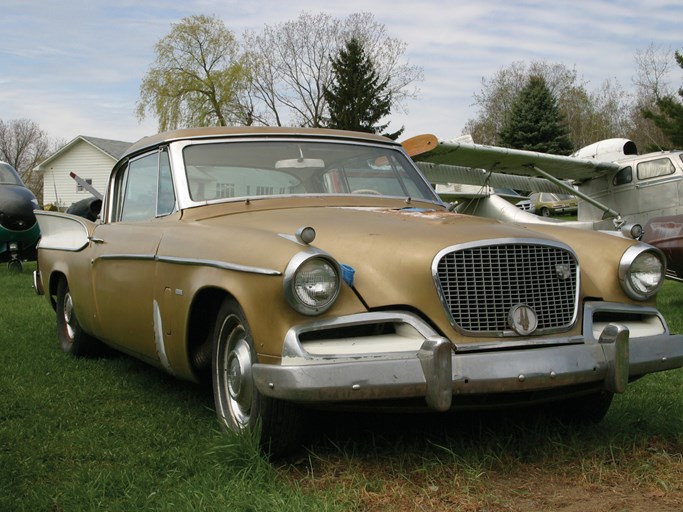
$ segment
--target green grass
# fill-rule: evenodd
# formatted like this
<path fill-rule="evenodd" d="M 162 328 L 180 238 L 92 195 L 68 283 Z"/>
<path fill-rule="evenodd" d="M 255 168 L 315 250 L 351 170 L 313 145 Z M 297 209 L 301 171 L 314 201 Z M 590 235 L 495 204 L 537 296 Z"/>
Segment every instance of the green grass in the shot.
<path fill-rule="evenodd" d="M 683 497 L 683 369 L 649 376 L 629 385 L 626 393 L 617 397 L 606 419 L 596 427 L 568 428 L 549 420 L 526 418 L 523 413 L 504 413 L 419 416 L 328 414 L 318 417 L 310 445 L 292 460 L 272 463 L 261 457 L 253 438 L 224 432 L 218 429 L 210 393 L 124 356 L 95 359 L 74 359 L 62 353 L 56 340 L 54 314 L 44 297 L 37 297 L 31 288 L 30 266 L 22 275 L 11 275 L 0 266 L 0 511 L 151 510 L 235 510 L 239 511 L 338 510 L 520 510 L 560 508 L 559 496 L 598 500 L 601 490 L 608 501 L 623 492 L 633 501 L 645 495 L 659 511 Z M 674 332 L 683 332 L 683 285 L 667 283 L 660 297 L 660 306 Z M 631 501 L 622 510 L 638 510 Z"/>
<path fill-rule="evenodd" d="M 23 275 L 9 275 L 3 267 L 0 271 L 0 317 L 2 365 L 0 372 L 0 511 L 147 510 L 315 510 L 336 509 L 328 495 L 320 499 L 313 491 L 303 492 L 293 483 L 280 478 L 276 469 L 261 457 L 252 439 L 219 431 L 210 395 L 198 387 L 174 379 L 141 363 L 123 356 L 105 359 L 74 359 L 61 352 L 56 341 L 54 314 L 44 297 L 36 297 L 28 270 Z"/>

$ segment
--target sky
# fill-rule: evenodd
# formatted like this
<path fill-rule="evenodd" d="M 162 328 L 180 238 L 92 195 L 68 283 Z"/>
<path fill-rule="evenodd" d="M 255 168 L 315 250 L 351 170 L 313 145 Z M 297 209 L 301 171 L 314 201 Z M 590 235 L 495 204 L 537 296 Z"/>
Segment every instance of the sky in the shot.
<path fill-rule="evenodd" d="M 481 91 L 482 79 L 489 79 L 515 62 L 543 61 L 562 64 L 577 71 L 589 90 L 597 90 L 606 79 L 615 80 L 627 91 L 632 90 L 636 66 L 634 56 L 652 45 L 673 50 L 683 50 L 680 28 L 683 12 L 682 0 L 575 0 L 571 2 L 547 0 L 346 0 L 334 3 L 309 0 L 190 0 L 178 1 L 149 0 L 0 0 L 0 120 L 29 119 L 37 122 L 50 138 L 67 142 L 80 135 L 133 142 L 158 130 L 154 117 L 139 121 L 134 113 L 141 81 L 155 57 L 154 46 L 183 17 L 200 14 L 218 16 L 236 36 L 295 19 L 303 12 L 324 12 L 341 19 L 353 13 L 369 12 L 386 27 L 387 35 L 406 42 L 405 62 L 422 68 L 424 75 L 417 97 L 406 102 L 403 111 L 392 112 L 390 130 L 406 127 L 402 139 L 427 132 L 446 139 L 461 135 L 466 122 L 478 115 L 473 95 Z M 677 89 L 683 82 L 683 74 L 676 66 L 670 78 Z"/>

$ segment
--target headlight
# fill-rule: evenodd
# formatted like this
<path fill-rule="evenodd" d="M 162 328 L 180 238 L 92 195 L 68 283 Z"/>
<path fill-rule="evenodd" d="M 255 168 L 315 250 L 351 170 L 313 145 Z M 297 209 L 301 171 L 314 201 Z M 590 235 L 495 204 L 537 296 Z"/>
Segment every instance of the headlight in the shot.
<path fill-rule="evenodd" d="M 305 315 L 316 315 L 325 312 L 333 305 L 337 298 L 340 290 L 341 274 L 338 263 L 326 255 L 314 251 L 298 253 L 290 262 L 285 272 L 284 279 L 284 291 L 286 299 L 292 308 Z"/>
<path fill-rule="evenodd" d="M 666 268 L 665 256 L 657 249 L 643 244 L 639 244 L 630 247 L 622 256 L 619 267 L 619 278 L 623 289 L 630 298 L 637 300 L 646 300 L 652 297 L 660 288 L 664 280 Z"/>

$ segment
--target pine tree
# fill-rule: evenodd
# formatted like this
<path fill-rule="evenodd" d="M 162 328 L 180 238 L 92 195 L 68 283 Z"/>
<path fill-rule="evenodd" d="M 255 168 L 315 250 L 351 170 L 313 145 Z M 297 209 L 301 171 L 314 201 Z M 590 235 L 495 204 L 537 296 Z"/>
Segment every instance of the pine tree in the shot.
<path fill-rule="evenodd" d="M 683 104 L 672 95 L 661 97 L 656 102 L 658 111 L 655 112 L 650 109 L 643 110 L 643 116 L 648 119 L 652 119 L 656 126 L 660 128 L 664 134 L 671 142 L 675 148 L 683 148 Z M 676 60 L 679 67 L 683 68 L 683 55 L 677 51 L 675 55 Z M 678 95 L 683 98 L 683 87 L 678 90 Z"/>
<path fill-rule="evenodd" d="M 509 113 L 505 124 L 499 133 L 501 145 L 512 148 L 548 153 L 564 155 L 571 153 L 573 148 L 568 135 L 568 129 L 563 123 L 556 101 L 543 78 L 539 76 L 532 76 L 515 100 Z"/>
<path fill-rule="evenodd" d="M 387 92 L 388 78 L 380 82 L 379 75 L 370 59 L 366 55 L 361 43 L 358 39 L 352 37 L 339 52 L 337 58 L 331 59 L 333 74 L 331 86 L 324 89 L 324 96 L 328 105 L 329 115 L 328 127 L 337 129 L 352 130 L 370 133 L 379 133 L 387 128 L 388 124 L 378 125 L 379 121 L 390 113 L 391 101 L 391 94 Z M 396 139 L 404 129 L 387 136 Z"/>

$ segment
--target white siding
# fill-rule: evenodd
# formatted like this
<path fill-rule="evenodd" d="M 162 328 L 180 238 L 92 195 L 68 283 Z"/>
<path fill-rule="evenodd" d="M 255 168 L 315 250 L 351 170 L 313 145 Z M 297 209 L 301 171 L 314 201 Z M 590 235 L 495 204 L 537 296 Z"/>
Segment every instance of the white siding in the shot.
<path fill-rule="evenodd" d="M 91 194 L 84 190 L 79 192 L 76 181 L 70 177 L 69 173 L 73 172 L 83 179 L 91 179 L 93 187 L 104 194 L 109 176 L 115 162 L 113 158 L 83 140 L 77 140 L 74 145 L 53 161 L 48 164 L 48 168 L 44 170 L 43 195 L 43 201 L 44 205 L 52 204 L 57 205 L 61 208 L 66 208 L 75 202 L 90 196 Z"/>

